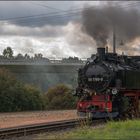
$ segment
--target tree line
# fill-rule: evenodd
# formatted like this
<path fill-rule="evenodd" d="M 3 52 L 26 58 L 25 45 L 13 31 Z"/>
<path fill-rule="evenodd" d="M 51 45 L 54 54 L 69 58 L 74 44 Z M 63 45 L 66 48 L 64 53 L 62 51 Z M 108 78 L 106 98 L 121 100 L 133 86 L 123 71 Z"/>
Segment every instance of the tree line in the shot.
<path fill-rule="evenodd" d="M 29 54 L 25 53 L 27 54 L 24 55 L 20 53 L 19 52 L 16 56 L 12 55 L 14 54 L 14 52 L 11 47 L 8 47 L 4 49 L 2 54 L 1 58 L 8 59 L 23 60 L 30 60 L 35 59 L 33 60 L 45 59 L 49 61 L 49 59 L 44 57 L 43 56 L 41 53 L 35 54 L 34 55 L 32 58 Z"/>
<path fill-rule="evenodd" d="M 10 60 L 8 59 L 17 60 L 28 60 L 26 61 L 35 60 L 40 60 L 44 61 L 42 60 L 49 62 L 51 61 L 47 58 L 42 56 L 44 55 L 40 53 L 34 54 L 34 56 L 32 57 L 28 54 L 27 53 L 24 55 L 20 53 L 19 52 L 16 56 L 12 55 L 14 54 L 14 52 L 11 47 L 8 47 L 4 49 L 1 56 L 0 57 L 1 59 L 5 59 L 8 60 L 6 59 Z M 61 62 L 64 63 L 74 63 L 75 62 L 82 63 L 82 60 L 77 57 L 69 57 L 67 58 L 62 58 Z"/>
<path fill-rule="evenodd" d="M 61 109 L 71 109 L 75 108 L 76 104 L 76 100 L 72 95 L 72 89 L 67 86 L 63 84 L 57 85 L 53 87 L 52 87 L 45 92 L 47 93 L 42 93 L 39 89 L 32 85 L 27 84 L 23 83 L 22 82 L 17 80 L 13 74 L 6 69 L 4 68 L 0 68 L 0 112 L 10 112 L 21 111 L 40 110 L 46 110 Z"/>

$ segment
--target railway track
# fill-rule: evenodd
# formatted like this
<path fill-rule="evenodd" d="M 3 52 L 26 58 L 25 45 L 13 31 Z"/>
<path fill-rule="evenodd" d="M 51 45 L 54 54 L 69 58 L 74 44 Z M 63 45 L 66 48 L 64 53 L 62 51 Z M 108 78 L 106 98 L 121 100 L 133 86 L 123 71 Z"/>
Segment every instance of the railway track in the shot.
<path fill-rule="evenodd" d="M 5 139 L 15 137 L 25 136 L 29 135 L 34 134 L 45 132 L 55 131 L 64 129 L 69 128 L 73 128 L 77 126 L 88 122 L 87 118 L 82 118 L 80 119 L 75 119 L 60 121 L 52 122 L 48 123 L 44 123 L 28 125 L 21 126 L 17 127 L 13 127 L 0 129 L 0 139 Z M 98 120 L 94 120 L 95 124 L 96 124 L 100 121 Z"/>

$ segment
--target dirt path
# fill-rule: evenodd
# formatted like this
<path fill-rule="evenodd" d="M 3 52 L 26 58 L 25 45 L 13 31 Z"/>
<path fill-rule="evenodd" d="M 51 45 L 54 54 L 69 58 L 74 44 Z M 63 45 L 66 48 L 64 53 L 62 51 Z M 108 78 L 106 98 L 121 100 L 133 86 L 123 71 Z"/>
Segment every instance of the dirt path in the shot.
<path fill-rule="evenodd" d="M 61 120 L 72 119 L 77 118 L 76 111 L 77 110 L 63 110 L 61 111 L 42 111 L 28 112 L 24 112 L 8 113 L 0 113 L 0 128 L 3 128 L 16 126 L 30 124 L 46 122 L 57 121 Z"/>

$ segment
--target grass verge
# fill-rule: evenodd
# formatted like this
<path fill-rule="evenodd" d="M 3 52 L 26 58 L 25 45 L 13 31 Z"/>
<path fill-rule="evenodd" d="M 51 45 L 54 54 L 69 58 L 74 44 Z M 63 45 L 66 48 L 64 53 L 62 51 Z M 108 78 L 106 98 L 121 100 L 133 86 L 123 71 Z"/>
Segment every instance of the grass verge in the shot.
<path fill-rule="evenodd" d="M 74 129 L 73 130 L 59 133 L 58 132 L 54 134 L 41 135 L 39 136 L 40 138 L 55 139 L 96 139 L 117 139 L 130 140 L 134 139 L 135 140 L 139 140 L 140 138 L 140 120 L 129 120 L 125 121 L 113 122 L 108 122 L 107 124 L 102 127 L 94 127 L 84 126 Z"/>

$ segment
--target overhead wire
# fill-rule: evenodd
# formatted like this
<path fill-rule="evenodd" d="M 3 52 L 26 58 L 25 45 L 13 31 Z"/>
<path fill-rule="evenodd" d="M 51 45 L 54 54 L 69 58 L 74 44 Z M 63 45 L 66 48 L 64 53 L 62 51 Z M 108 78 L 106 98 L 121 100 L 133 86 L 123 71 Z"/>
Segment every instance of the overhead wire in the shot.
<path fill-rule="evenodd" d="M 62 12 L 66 13 L 65 12 L 70 12 L 70 11 L 78 11 L 79 10 L 79 13 L 80 11 L 83 10 L 83 8 L 77 8 L 77 9 L 65 10 L 65 11 L 59 11 L 59 12 L 44 13 L 44 14 L 30 15 L 30 16 L 21 16 L 21 17 L 15 17 L 15 18 L 5 18 L 5 19 L 0 19 L 0 20 L 16 20 L 16 19 L 22 19 L 22 18 L 34 18 L 34 17 L 43 16 L 43 15 L 46 16 L 46 15 L 49 16 L 49 15 L 52 15 L 53 16 L 53 14 L 57 14 L 60 13 L 61 14 L 61 13 L 63 14 Z M 123 6 L 124 8 L 127 8 L 127 7 L 132 6 L 134 5 L 134 6 L 138 6 L 136 4 L 138 4 L 138 1 L 136 3 L 128 3 L 127 5 L 117 5 L 117 6 Z M 88 9 L 88 8 L 94 8 L 94 6 L 91 6 L 84 9 Z M 115 5 L 113 7 L 115 7 Z M 54 15 L 55 17 L 56 15 Z M 135 5 L 134 5 L 135 4 Z M 125 6 L 125 7 L 124 6 Z"/>
<path fill-rule="evenodd" d="M 34 4 L 35 5 L 43 7 L 49 9 L 60 11 L 64 11 L 63 10 L 56 8 L 46 5 L 45 5 L 38 3 L 34 3 L 30 1 L 30 3 Z"/>
<path fill-rule="evenodd" d="M 17 20 L 15 19 L 26 18 L 30 18 L 38 16 L 41 16 L 46 15 L 44 16 L 49 15 L 60 13 L 63 12 L 68 12 L 72 10 L 75 11 L 79 10 L 83 10 L 83 8 L 76 8 L 78 9 L 64 10 L 57 12 L 46 13 L 34 15 L 26 16 L 17 17 L 13 18 L 7 18 L 3 19 L 5 18 L 1 19 L 0 20 L 15 20 L 13 19 Z M 130 7 L 132 4 L 138 4 L 136 3 L 131 3 Z M 89 6 L 91 7 L 87 7 L 89 8 L 93 8 L 93 6 Z M 117 5 L 120 6 L 122 5 Z M 126 4 L 126 6 L 127 6 L 127 5 Z M 86 8 L 85 7 L 85 9 L 86 9 Z"/>
<path fill-rule="evenodd" d="M 51 16 L 43 17 L 40 18 L 49 18 L 45 20 L 44 21 L 48 20 L 46 21 L 50 20 L 54 20 L 53 21 L 58 19 L 56 18 L 61 18 L 59 19 L 64 18 L 66 18 L 64 17 L 68 18 L 72 17 L 81 16 L 81 13 L 83 9 L 81 10 L 82 9 L 77 9 L 77 11 L 75 10 L 71 12 L 63 14 L 64 15 L 60 14 Z M 138 3 L 139 2 L 136 3 L 130 3 L 132 4 L 122 5 L 117 5 L 122 7 L 120 8 L 128 8 L 132 6 L 134 7 L 135 6 L 139 6 L 137 5 Z M 43 22 L 41 21 L 36 21 L 39 22 Z M 84 8 L 87 9 L 89 8 Z M 93 9 L 93 6 L 92 7 Z M 114 7 L 115 7 L 115 6 L 114 5 Z M 139 3 L 139 4 L 140 4 L 140 3 Z"/>
<path fill-rule="evenodd" d="M 56 20 L 52 18 L 66 18 L 64 17 L 68 18 L 74 16 L 72 17 L 79 16 L 80 16 L 80 14 L 83 10 L 83 8 L 76 8 L 78 9 L 68 10 L 62 11 L 49 13 L 45 14 L 33 15 L 29 16 L 25 16 L 13 18 L 1 19 L 0 20 L 4 20 L 2 21 L 0 21 L 1 22 L 3 22 L 14 21 L 12 22 L 16 21 L 14 22 L 18 21 L 20 23 L 24 23 L 28 20 L 30 20 L 28 19 L 34 20 L 34 22 L 43 22 L 41 21 L 35 21 L 37 19 L 40 20 L 38 19 L 46 18 L 45 21 L 46 22 L 48 20 Z M 140 2 L 138 1 L 136 2 L 124 4 L 123 5 L 117 4 L 117 6 L 119 6 L 123 8 L 128 8 L 132 6 L 134 7 L 135 6 L 139 6 L 136 4 L 140 4 Z M 86 8 L 84 9 L 93 8 L 96 6 L 91 6 Z M 115 4 L 113 7 L 116 6 Z"/>

